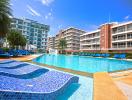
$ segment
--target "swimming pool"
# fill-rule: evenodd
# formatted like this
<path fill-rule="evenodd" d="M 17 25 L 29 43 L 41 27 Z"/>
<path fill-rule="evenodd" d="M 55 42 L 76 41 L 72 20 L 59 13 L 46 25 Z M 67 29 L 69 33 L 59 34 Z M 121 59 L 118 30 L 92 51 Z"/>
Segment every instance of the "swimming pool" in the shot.
<path fill-rule="evenodd" d="M 67 55 L 60 55 L 44 54 L 44 55 L 39 57 L 34 60 L 34 62 L 45 64 L 58 67 L 71 69 L 74 70 L 86 72 L 92 73 L 99 72 L 109 72 L 122 70 L 126 70 L 130 68 L 132 68 L 132 61 L 119 60 L 115 59 L 99 58 L 89 57 L 83 56 Z"/>

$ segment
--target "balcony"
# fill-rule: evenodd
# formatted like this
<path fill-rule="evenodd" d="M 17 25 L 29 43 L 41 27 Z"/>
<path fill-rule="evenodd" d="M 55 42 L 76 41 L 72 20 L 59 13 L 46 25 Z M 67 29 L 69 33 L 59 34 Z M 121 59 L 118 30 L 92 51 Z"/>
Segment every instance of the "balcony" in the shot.
<path fill-rule="evenodd" d="M 100 47 L 95 48 L 91 47 L 82 47 L 81 50 L 101 50 Z"/>
<path fill-rule="evenodd" d="M 113 41 L 124 40 L 127 38 L 125 37 L 122 37 L 118 38 L 113 38 Z"/>
<path fill-rule="evenodd" d="M 88 40 L 96 39 L 100 38 L 100 36 L 97 36 L 93 37 L 89 37 L 81 38 L 81 41 Z"/>

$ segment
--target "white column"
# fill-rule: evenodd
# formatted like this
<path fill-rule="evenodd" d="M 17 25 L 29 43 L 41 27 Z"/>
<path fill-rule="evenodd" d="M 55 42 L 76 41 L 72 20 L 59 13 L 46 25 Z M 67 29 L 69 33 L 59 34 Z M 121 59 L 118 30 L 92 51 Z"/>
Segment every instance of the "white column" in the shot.
<path fill-rule="evenodd" d="M 127 45 L 127 41 L 126 44 L 126 48 L 128 48 Z"/>

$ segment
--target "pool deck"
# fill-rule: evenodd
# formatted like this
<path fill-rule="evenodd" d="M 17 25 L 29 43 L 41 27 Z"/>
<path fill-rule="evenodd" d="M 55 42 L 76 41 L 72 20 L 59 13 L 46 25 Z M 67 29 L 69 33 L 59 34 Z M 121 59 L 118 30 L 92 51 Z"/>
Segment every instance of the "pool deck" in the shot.
<path fill-rule="evenodd" d="M 110 74 L 113 78 L 115 81 L 120 81 L 132 86 L 132 70 L 128 71 L 120 72 L 119 74 L 119 72 L 111 74 Z"/>
<path fill-rule="evenodd" d="M 104 72 L 98 72 L 100 73 L 95 73 L 94 76 L 94 100 L 127 100 L 127 98 L 123 93 L 114 82 L 112 78 L 110 77 L 108 73 Z"/>
<path fill-rule="evenodd" d="M 19 61 L 29 61 L 36 58 L 37 57 L 41 56 L 43 54 L 33 54 L 35 55 L 30 55 L 21 57 L 11 58 L 11 59 Z"/>
<path fill-rule="evenodd" d="M 110 75 L 113 79 L 117 86 L 118 86 L 128 99 L 128 100 L 132 100 L 132 70 L 130 70 L 128 71 L 121 72 L 111 73 Z"/>
<path fill-rule="evenodd" d="M 35 54 L 31 55 L 23 56 L 16 57 L 4 58 L 0 58 L 0 60 L 4 60 L 9 59 L 20 61 L 29 61 L 36 58 L 37 57 L 41 56 L 43 54 Z"/>

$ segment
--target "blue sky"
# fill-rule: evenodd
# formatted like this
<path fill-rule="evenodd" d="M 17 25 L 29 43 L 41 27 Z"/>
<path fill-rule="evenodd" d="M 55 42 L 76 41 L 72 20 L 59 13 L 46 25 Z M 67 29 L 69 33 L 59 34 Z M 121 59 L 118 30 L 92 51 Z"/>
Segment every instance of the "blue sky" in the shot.
<path fill-rule="evenodd" d="M 109 18 L 109 14 L 111 16 L 110 19 L 115 22 L 115 21 L 122 22 L 132 20 L 132 0 L 11 0 L 11 5 L 13 12 L 13 16 L 18 18 L 22 18 L 22 17 L 38 21 L 39 22 L 45 24 L 50 25 L 50 29 L 49 36 L 53 36 L 61 29 L 67 28 L 72 26 L 74 27 L 88 31 L 90 31 L 96 29 L 101 24 L 108 22 Z"/>

